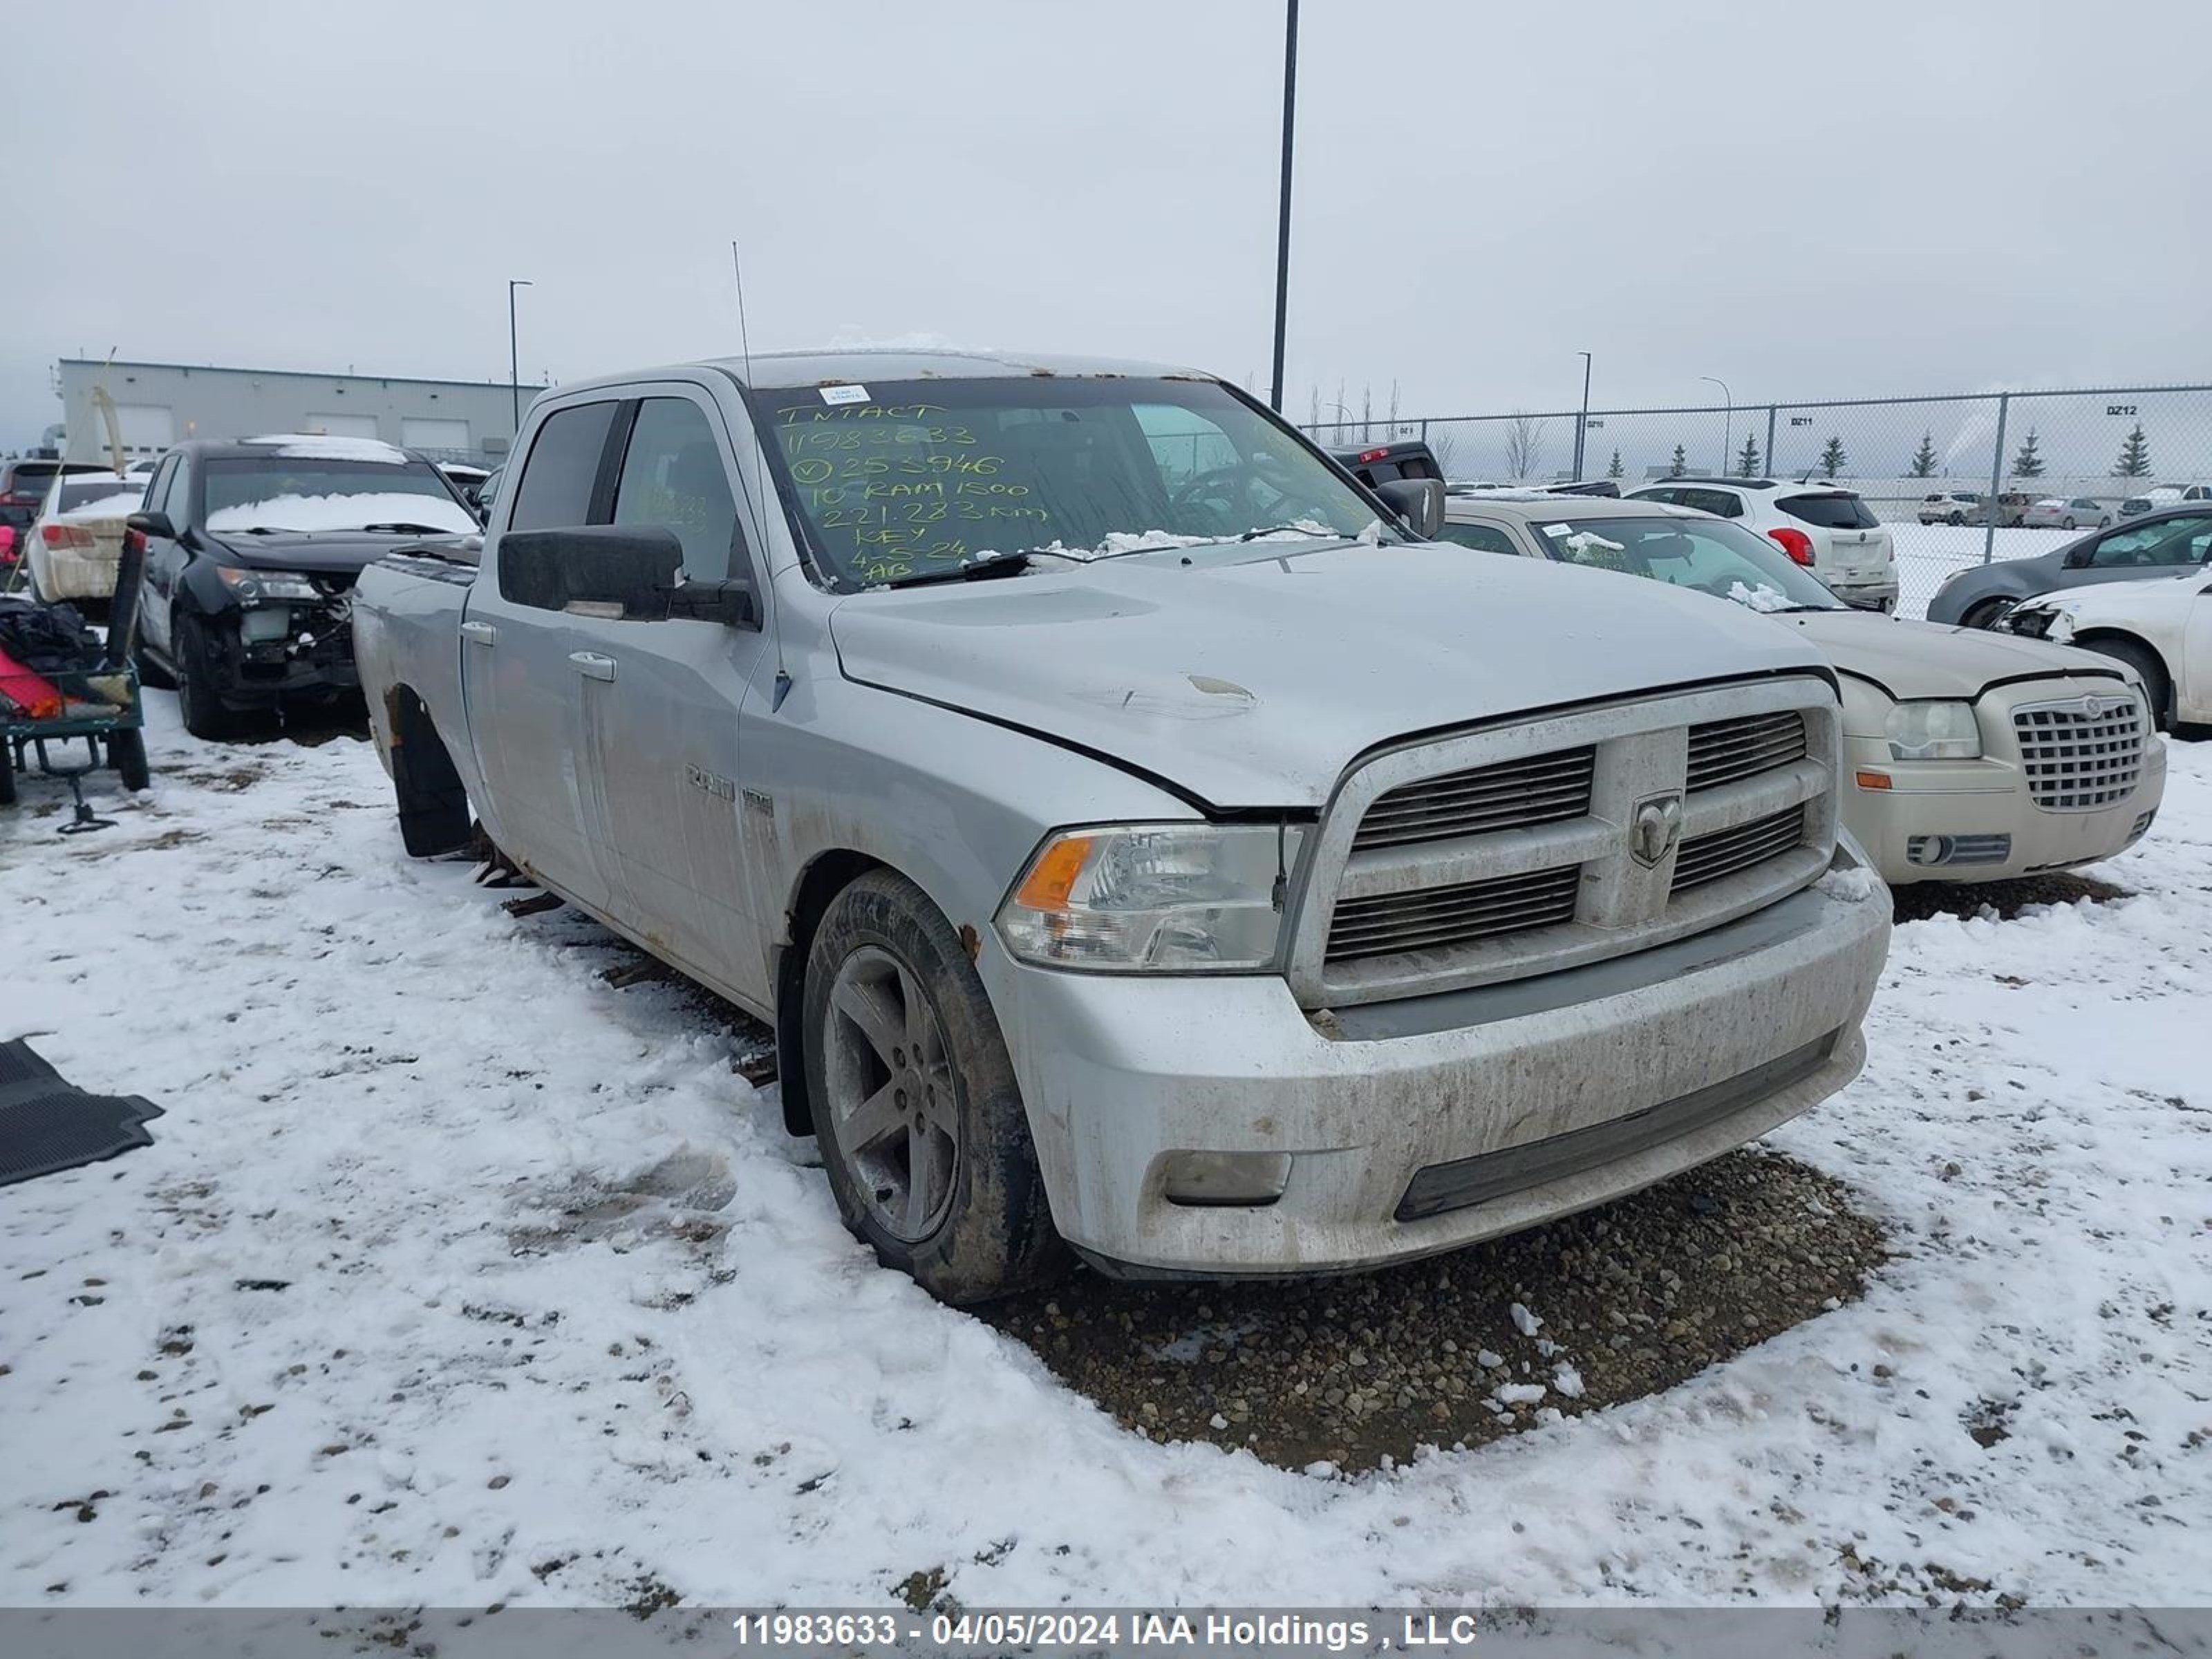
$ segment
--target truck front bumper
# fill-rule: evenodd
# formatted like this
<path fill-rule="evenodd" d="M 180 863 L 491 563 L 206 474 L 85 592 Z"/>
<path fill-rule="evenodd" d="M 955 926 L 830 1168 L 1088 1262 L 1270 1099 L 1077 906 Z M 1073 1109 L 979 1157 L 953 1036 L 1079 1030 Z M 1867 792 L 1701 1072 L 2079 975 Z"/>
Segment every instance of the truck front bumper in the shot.
<path fill-rule="evenodd" d="M 1861 1023 L 1885 957 L 1891 920 L 1887 892 L 1851 867 L 1753 916 L 1664 947 L 1529 980 L 1308 1015 L 1279 978 L 1108 976 L 1024 968 L 990 945 L 985 968 L 1012 1050 L 1060 1232 L 1100 1265 L 1143 1276 L 1302 1274 L 1376 1266 L 1453 1249 L 1556 1218 L 1649 1185 L 1757 1137 L 1847 1084 L 1863 1062 Z"/>

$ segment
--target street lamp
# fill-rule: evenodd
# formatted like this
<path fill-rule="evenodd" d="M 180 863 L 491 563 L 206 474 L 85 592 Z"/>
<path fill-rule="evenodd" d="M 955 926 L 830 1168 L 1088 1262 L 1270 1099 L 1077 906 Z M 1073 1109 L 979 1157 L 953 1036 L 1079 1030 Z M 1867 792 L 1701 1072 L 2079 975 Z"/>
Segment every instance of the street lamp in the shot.
<path fill-rule="evenodd" d="M 1278 265 L 1275 302 L 1270 406 L 1279 414 L 1282 410 L 1292 186 L 1292 149 L 1299 0 L 1287 0 L 1279 221 Z"/>
<path fill-rule="evenodd" d="M 1732 396 L 1726 382 L 1717 377 L 1707 375 L 1698 377 L 1703 380 L 1717 385 L 1723 390 L 1726 406 L 1724 415 L 1724 430 L 1722 463 L 1714 476 L 1723 477 L 1728 477 L 1729 446 L 1732 439 Z"/>
<path fill-rule="evenodd" d="M 510 370 L 511 410 L 514 436 L 519 438 L 520 421 L 519 382 L 519 353 L 517 341 L 515 291 L 519 287 L 535 285 L 526 279 L 512 279 L 508 281 L 510 321 Z"/>
<path fill-rule="evenodd" d="M 1587 351 L 1578 352 L 1584 362 L 1585 368 L 1581 408 L 1577 426 L 1573 473 L 1575 482 L 1580 482 L 1583 477 L 1584 447 L 1588 419 L 1588 410 L 1592 362 L 1592 355 Z"/>

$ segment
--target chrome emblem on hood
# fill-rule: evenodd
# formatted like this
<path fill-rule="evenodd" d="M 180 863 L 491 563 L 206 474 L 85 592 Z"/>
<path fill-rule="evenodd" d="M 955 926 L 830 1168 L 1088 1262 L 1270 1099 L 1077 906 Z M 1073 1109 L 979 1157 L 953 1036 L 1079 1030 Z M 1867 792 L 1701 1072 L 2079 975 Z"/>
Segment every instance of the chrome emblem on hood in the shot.
<path fill-rule="evenodd" d="M 1631 853 L 1639 863 L 1650 867 L 1658 865 L 1674 848 L 1680 835 L 1683 814 L 1680 796 L 1672 793 L 1644 800 L 1638 805 L 1630 830 Z"/>

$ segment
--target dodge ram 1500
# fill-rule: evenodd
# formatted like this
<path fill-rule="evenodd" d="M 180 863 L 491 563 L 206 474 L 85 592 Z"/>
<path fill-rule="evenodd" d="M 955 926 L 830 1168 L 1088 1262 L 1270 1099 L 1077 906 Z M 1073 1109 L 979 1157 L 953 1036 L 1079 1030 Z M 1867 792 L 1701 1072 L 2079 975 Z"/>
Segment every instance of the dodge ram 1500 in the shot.
<path fill-rule="evenodd" d="M 1109 1273 L 1269 1275 L 1364 1267 L 1455 1248 L 1627 1193 L 1759 1135 L 1849 1081 L 1889 931 L 1887 896 L 1838 824 L 1838 697 L 1812 647 L 1729 602 L 1435 544 L 1442 485 L 1406 479 L 1370 491 L 1237 388 L 1188 371 L 984 355 L 849 352 L 697 362 L 562 386 L 532 404 L 479 546 L 396 551 L 363 573 L 352 605 L 357 660 L 410 852 L 433 854 L 484 831 L 538 882 L 775 1027 L 787 1123 L 817 1137 L 837 1206 L 879 1257 L 954 1302 L 1037 1282 L 1077 1252 Z"/>

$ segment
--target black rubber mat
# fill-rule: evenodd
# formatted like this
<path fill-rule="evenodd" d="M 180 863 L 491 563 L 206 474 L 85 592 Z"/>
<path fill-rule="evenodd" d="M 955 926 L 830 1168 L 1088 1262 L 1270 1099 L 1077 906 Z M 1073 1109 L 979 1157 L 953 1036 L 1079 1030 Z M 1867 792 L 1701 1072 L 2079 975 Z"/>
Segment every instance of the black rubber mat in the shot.
<path fill-rule="evenodd" d="M 21 1039 L 0 1045 L 0 1187 L 108 1158 L 153 1140 L 144 1127 L 147 1120 L 161 1115 L 161 1109 L 143 1098 L 93 1096 L 70 1085 Z"/>

